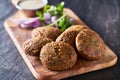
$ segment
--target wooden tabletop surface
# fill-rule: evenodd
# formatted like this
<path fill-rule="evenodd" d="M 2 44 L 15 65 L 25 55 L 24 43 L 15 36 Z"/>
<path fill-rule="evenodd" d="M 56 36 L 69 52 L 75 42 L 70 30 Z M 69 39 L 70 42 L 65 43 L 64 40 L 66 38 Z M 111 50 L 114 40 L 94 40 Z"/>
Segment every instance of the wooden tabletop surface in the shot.
<path fill-rule="evenodd" d="M 65 6 L 71 9 L 88 25 L 94 30 L 99 33 L 102 37 L 105 43 L 116 53 L 118 57 L 120 58 L 120 1 L 118 0 L 90 0 L 92 1 L 88 0 L 48 0 L 50 4 L 56 4 L 61 1 L 65 1 Z M 0 0 L 0 80 L 35 80 L 35 79 L 18 52 L 15 46 L 5 30 L 3 26 L 4 21 L 18 10 L 12 5 L 11 0 Z M 119 59 L 118 59 L 118 61 L 116 65 L 112 67 L 105 69 L 81 75 L 64 79 L 65 80 L 105 80 L 120 80 L 120 75 L 119 77 L 120 71 L 120 63 Z"/>

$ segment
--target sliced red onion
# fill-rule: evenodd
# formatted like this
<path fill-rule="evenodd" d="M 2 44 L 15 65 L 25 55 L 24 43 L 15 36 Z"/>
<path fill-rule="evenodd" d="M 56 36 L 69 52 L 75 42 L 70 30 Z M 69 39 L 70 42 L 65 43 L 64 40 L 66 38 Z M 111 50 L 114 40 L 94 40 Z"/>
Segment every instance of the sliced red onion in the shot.
<path fill-rule="evenodd" d="M 44 16 L 44 22 L 47 24 L 51 24 L 51 14 L 49 13 L 44 13 L 43 18 Z"/>
<path fill-rule="evenodd" d="M 49 13 L 44 13 L 43 17 L 44 17 L 45 20 L 47 20 L 51 18 L 51 14 Z"/>
<path fill-rule="evenodd" d="M 15 23 L 20 24 L 21 27 L 24 28 L 35 28 L 41 26 L 41 22 L 40 22 L 38 17 L 34 17 L 36 18 L 31 18 L 23 20 L 19 19 L 11 20 Z"/>
<path fill-rule="evenodd" d="M 15 19 L 11 20 L 13 23 L 20 24 L 25 23 L 23 22 L 27 21 L 27 18 L 26 20 L 22 19 Z"/>
<path fill-rule="evenodd" d="M 43 25 L 42 24 L 39 20 L 36 20 L 36 21 L 32 23 L 34 28 L 36 28 Z"/>
<path fill-rule="evenodd" d="M 49 20 L 45 20 L 43 21 L 47 24 L 51 24 L 52 23 L 50 19 Z"/>
<path fill-rule="evenodd" d="M 28 22 L 30 23 L 26 22 L 22 24 L 20 24 L 22 28 L 35 28 L 41 26 L 41 24 L 39 20 L 37 20 L 33 22 Z"/>
<path fill-rule="evenodd" d="M 24 23 L 20 24 L 20 27 L 23 28 L 30 28 L 29 25 L 23 24 Z"/>
<path fill-rule="evenodd" d="M 52 24 L 54 22 L 58 19 L 57 16 L 52 16 L 51 19 Z M 53 25 L 56 26 L 54 27 L 59 28 L 57 23 Z"/>
<path fill-rule="evenodd" d="M 54 22 L 58 19 L 57 16 L 52 16 L 51 18 L 51 22 Z"/>

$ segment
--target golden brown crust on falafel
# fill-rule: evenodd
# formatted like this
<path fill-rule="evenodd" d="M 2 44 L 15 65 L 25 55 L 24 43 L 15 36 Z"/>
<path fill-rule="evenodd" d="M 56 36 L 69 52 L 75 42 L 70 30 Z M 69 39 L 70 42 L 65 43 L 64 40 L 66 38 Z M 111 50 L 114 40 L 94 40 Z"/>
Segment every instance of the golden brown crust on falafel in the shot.
<path fill-rule="evenodd" d="M 36 37 L 36 38 L 31 39 L 27 40 L 23 43 L 23 47 L 22 45 L 24 51 L 26 52 L 24 53 L 34 56 L 39 56 L 41 48 L 47 43 L 48 43 L 52 41 L 51 39 L 47 38 Z"/>
<path fill-rule="evenodd" d="M 44 27 L 40 27 L 33 30 L 31 35 L 32 37 L 33 38 L 38 37 L 49 38 L 55 41 L 56 39 L 62 32 L 61 30 L 53 27 L 49 27 L 48 26 Z"/>
<path fill-rule="evenodd" d="M 105 50 L 105 46 L 103 41 L 99 35 L 95 32 L 89 29 L 85 29 L 80 32 L 79 33 L 76 38 L 76 46 L 78 50 L 80 55 L 89 60 L 94 60 L 98 59 L 104 54 Z"/>
<path fill-rule="evenodd" d="M 77 35 L 80 31 L 84 29 L 88 29 L 89 28 L 84 25 L 74 25 L 68 28 L 59 36 L 58 37 L 56 40 L 56 42 L 61 42 L 61 41 L 69 44 L 76 50 L 77 50 L 76 47 L 75 43 L 75 39 Z"/>
<path fill-rule="evenodd" d="M 44 46 L 43 47 L 41 50 L 40 55 L 40 59 L 44 67 L 45 67 L 51 70 L 63 70 L 72 68 L 75 64 L 77 59 L 77 57 L 76 53 L 73 48 L 74 47 L 71 47 L 68 43 L 58 42 L 52 42 L 50 43 L 49 43 Z"/>

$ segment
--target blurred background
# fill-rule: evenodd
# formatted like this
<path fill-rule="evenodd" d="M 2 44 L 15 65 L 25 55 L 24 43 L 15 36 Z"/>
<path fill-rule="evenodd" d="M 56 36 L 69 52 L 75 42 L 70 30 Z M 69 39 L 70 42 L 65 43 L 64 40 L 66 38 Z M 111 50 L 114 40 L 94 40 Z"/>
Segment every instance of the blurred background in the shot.
<path fill-rule="evenodd" d="M 116 53 L 119 58 L 120 56 L 120 1 L 118 0 L 48 0 L 49 4 L 57 5 L 59 2 L 64 1 L 65 3 L 65 7 L 72 9 L 80 19 L 81 19 L 92 29 L 99 33 L 100 35 L 103 39 L 106 44 Z M 21 57 L 13 43 L 5 30 L 3 26 L 3 24 L 5 20 L 16 12 L 17 12 L 17 9 L 12 5 L 11 0 L 0 0 L 0 80 L 35 80 L 35 78 L 34 78 L 29 70 Z M 117 65 L 114 66 L 109 68 L 84 74 L 73 77 L 67 78 L 63 80 L 90 80 L 120 80 L 120 75 L 119 77 L 120 71 L 120 62 L 118 59 Z"/>

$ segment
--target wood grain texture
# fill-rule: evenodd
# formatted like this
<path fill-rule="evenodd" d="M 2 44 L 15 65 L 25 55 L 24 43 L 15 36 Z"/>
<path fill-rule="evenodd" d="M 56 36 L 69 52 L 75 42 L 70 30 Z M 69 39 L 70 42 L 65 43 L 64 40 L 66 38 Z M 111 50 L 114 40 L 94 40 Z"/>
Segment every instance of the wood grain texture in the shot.
<path fill-rule="evenodd" d="M 112 52 L 106 45 L 106 51 L 102 58 L 98 59 L 100 60 L 92 61 L 87 61 L 83 59 L 78 59 L 77 63 L 76 64 L 72 69 L 63 71 L 54 71 L 48 70 L 42 66 L 41 62 L 40 61 L 37 57 L 30 56 L 25 54 L 21 47 L 23 42 L 29 38 L 30 38 L 30 36 L 32 29 L 22 29 L 19 27 L 20 26 L 11 22 L 11 19 L 20 18 L 25 18 L 27 17 L 23 16 L 19 11 L 11 17 L 6 21 L 4 25 L 6 30 L 15 44 L 17 48 L 27 65 L 35 77 L 36 79 L 45 80 L 55 80 L 64 78 L 72 76 L 81 74 L 97 70 L 109 67 L 114 65 L 117 61 L 117 57 L 114 52 Z M 69 16 L 73 18 L 76 23 L 77 24 L 86 25 L 81 21 L 83 20 L 81 20 L 69 9 L 65 9 L 65 10 Z"/>

